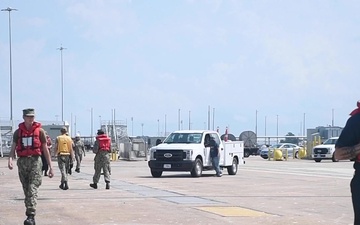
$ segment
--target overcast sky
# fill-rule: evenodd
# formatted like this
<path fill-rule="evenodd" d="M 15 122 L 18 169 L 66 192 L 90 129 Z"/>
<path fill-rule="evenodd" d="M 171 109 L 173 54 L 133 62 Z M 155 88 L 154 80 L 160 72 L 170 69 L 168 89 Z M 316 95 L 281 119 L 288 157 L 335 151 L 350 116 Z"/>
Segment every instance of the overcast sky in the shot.
<path fill-rule="evenodd" d="M 34 0 L 30 1 L 10 0 L 0 0 L 0 8 L 12 7 L 19 10 L 11 12 L 13 79 L 13 119 L 21 119 L 23 108 L 32 107 L 36 109 L 37 121 L 61 120 L 61 64 L 59 46 L 63 45 L 64 102 L 64 119 L 73 123 L 76 115 L 77 129 L 82 135 L 90 135 L 92 107 L 94 134 L 101 120 L 110 120 L 114 108 L 117 120 L 127 121 L 129 135 L 155 135 L 164 133 L 165 115 L 167 132 L 178 129 L 178 113 L 180 108 L 183 129 L 189 128 L 189 110 L 192 130 L 207 127 L 209 105 L 211 110 L 211 128 L 219 126 L 221 134 L 227 125 L 236 137 L 244 130 L 255 130 L 257 120 L 258 136 L 270 135 L 285 135 L 288 131 L 297 135 L 303 132 L 304 113 L 306 129 L 330 125 L 343 126 L 360 98 L 359 80 L 360 1 L 316 0 L 291 1 L 287 0 L 246 0 L 208 0 L 122 0 Z M 9 61 L 9 39 L 8 12 L 0 12 L 0 119 L 10 118 Z M 131 117 L 133 117 L 133 132 L 131 128 Z"/>

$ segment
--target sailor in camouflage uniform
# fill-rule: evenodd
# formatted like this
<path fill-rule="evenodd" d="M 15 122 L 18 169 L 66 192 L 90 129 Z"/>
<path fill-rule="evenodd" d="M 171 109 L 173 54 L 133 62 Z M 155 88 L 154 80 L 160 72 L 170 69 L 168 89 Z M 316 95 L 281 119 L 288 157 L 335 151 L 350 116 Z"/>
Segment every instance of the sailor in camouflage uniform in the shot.
<path fill-rule="evenodd" d="M 40 123 L 34 121 L 35 114 L 34 109 L 23 109 L 23 116 L 24 122 L 19 124 L 19 128 L 13 133 L 13 141 L 8 162 L 8 167 L 11 171 L 13 168 L 13 158 L 15 158 L 15 150 L 18 157 L 17 162 L 18 172 L 25 197 L 26 214 L 27 218 L 24 222 L 24 225 L 35 225 L 36 206 L 37 206 L 38 189 L 42 182 L 42 166 L 41 155 L 44 154 L 49 167 L 48 177 L 53 177 L 53 171 L 50 154 L 47 148 L 47 142 L 45 132 L 41 127 Z"/>
<path fill-rule="evenodd" d="M 90 184 L 90 187 L 97 189 L 97 184 L 99 181 L 101 173 L 101 169 L 103 169 L 104 174 L 104 178 L 106 185 L 106 189 L 110 189 L 110 176 L 109 172 L 110 164 L 111 140 L 102 130 L 98 130 L 96 140 L 94 144 L 93 152 L 97 155 L 94 158 L 94 166 L 95 172 L 93 178 L 93 183 Z"/>
<path fill-rule="evenodd" d="M 85 147 L 83 141 L 80 140 L 80 135 L 78 134 L 76 134 L 73 148 L 75 153 L 76 165 L 76 167 L 75 171 L 79 173 L 80 171 L 80 167 L 83 155 L 84 155 L 85 158 Z"/>

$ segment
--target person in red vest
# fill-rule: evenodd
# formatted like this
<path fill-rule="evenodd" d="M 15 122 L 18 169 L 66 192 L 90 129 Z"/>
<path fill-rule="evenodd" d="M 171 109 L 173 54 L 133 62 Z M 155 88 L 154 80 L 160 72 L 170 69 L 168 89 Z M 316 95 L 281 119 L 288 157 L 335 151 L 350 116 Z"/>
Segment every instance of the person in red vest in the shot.
<path fill-rule="evenodd" d="M 335 145 L 335 150 L 334 155 L 335 159 L 342 160 L 346 160 L 353 159 L 354 163 L 353 168 L 356 170 L 350 184 L 351 189 L 352 199 L 354 214 L 354 225 L 360 225 L 360 143 L 360 100 L 357 103 L 357 108 L 350 113 L 350 117 L 347 121 L 345 126 L 342 131 Z"/>
<path fill-rule="evenodd" d="M 94 144 L 93 151 L 96 154 L 94 158 L 94 166 L 95 172 L 93 178 L 93 183 L 90 184 L 90 187 L 97 189 L 98 187 L 97 183 L 98 184 L 101 174 L 101 169 L 103 169 L 104 174 L 104 178 L 106 185 L 106 189 L 110 189 L 110 176 L 109 172 L 110 164 L 111 140 L 104 132 L 102 129 L 98 130 L 96 140 Z"/>
<path fill-rule="evenodd" d="M 25 198 L 24 202 L 26 207 L 26 214 L 27 218 L 24 222 L 24 225 L 35 225 L 35 219 L 38 193 L 38 189 L 42 182 L 42 166 L 41 155 L 44 154 L 49 167 L 48 177 L 53 178 L 53 169 L 51 161 L 51 157 L 48 150 L 45 132 L 41 127 L 40 123 L 34 121 L 35 115 L 34 109 L 23 109 L 23 116 L 24 122 L 20 123 L 18 128 L 13 135 L 13 141 L 8 162 L 8 167 L 11 171 L 14 166 L 12 161 L 15 156 L 15 150 L 18 157 L 17 162 L 18 172 L 20 181 L 21 181 Z"/>

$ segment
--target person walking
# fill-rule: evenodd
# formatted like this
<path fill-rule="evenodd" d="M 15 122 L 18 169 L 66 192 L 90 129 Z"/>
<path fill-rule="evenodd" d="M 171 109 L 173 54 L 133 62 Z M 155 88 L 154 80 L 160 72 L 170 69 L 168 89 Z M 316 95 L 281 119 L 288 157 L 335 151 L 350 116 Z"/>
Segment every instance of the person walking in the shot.
<path fill-rule="evenodd" d="M 350 185 L 354 215 L 354 225 L 360 225 L 360 143 L 360 100 L 357 103 L 357 108 L 350 113 L 350 117 L 347 121 L 345 126 L 342 131 L 335 145 L 334 158 L 338 160 L 345 160 L 354 159 L 354 163 L 353 167 L 355 171 L 352 179 Z"/>
<path fill-rule="evenodd" d="M 36 206 L 37 206 L 38 189 L 42 183 L 42 166 L 41 155 L 43 154 L 45 157 L 49 167 L 48 177 L 53 178 L 53 170 L 51 161 L 51 157 L 47 148 L 47 143 L 45 133 L 39 122 L 35 122 L 35 110 L 31 108 L 23 110 L 23 116 L 24 122 L 20 123 L 17 130 L 13 133 L 13 141 L 8 162 L 8 167 L 11 171 L 14 167 L 13 162 L 13 158 L 15 158 L 15 150 L 18 157 L 17 161 L 18 173 L 25 197 L 24 201 L 26 209 L 25 213 L 27 217 L 23 225 L 35 225 Z"/>
<path fill-rule="evenodd" d="M 94 166 L 95 172 L 93 178 L 93 183 L 90 184 L 90 187 L 97 189 L 98 187 L 97 185 L 99 181 L 101 173 L 101 169 L 103 169 L 104 174 L 104 178 L 106 185 L 106 189 L 110 189 L 110 176 L 109 172 L 110 164 L 111 140 L 101 129 L 99 131 L 98 129 L 96 140 L 94 144 L 93 151 L 96 154 L 94 158 Z"/>
<path fill-rule="evenodd" d="M 68 170 L 70 166 L 71 160 L 75 159 L 74 158 L 74 155 L 72 145 L 72 140 L 67 134 L 67 129 L 68 128 L 64 127 L 60 129 L 61 135 L 57 136 L 55 143 L 55 149 L 57 150 L 57 154 L 58 166 L 60 170 L 61 174 L 61 183 L 58 188 L 65 190 L 69 189 L 67 176 Z"/>
<path fill-rule="evenodd" d="M 42 162 L 43 166 L 42 164 L 42 171 L 44 174 L 44 176 L 48 176 L 47 173 L 49 168 L 48 165 L 47 161 L 44 154 L 41 155 Z M 45 134 L 47 143 L 47 148 L 49 152 L 50 156 L 51 157 L 50 151 L 51 153 L 52 142 L 50 136 L 48 135 L 46 131 L 45 130 Z"/>
<path fill-rule="evenodd" d="M 75 139 L 73 146 L 75 154 L 76 163 L 76 167 L 75 172 L 80 173 L 80 167 L 83 155 L 86 156 L 84 143 L 80 139 L 80 134 L 76 134 Z"/>

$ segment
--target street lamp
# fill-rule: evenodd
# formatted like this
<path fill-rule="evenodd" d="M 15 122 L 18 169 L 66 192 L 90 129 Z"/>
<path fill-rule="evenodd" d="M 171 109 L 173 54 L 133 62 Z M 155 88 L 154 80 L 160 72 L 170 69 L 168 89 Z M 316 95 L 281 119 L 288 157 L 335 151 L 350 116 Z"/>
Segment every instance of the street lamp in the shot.
<path fill-rule="evenodd" d="M 64 121 L 64 84 L 63 67 L 63 55 L 62 51 L 66 49 L 67 48 L 63 48 L 61 44 L 61 47 L 56 49 L 59 50 L 60 50 L 61 56 L 61 111 L 62 111 L 61 116 L 63 123 Z"/>
<path fill-rule="evenodd" d="M 13 129 L 13 105 L 12 98 L 13 100 L 12 88 L 13 84 L 12 83 L 12 57 L 11 32 L 11 11 L 17 11 L 17 9 L 11 8 L 9 7 L 5 9 L 1 9 L 1 11 L 9 12 L 8 13 L 9 31 L 9 64 L 10 82 L 10 114 L 11 128 L 11 132 Z"/>

